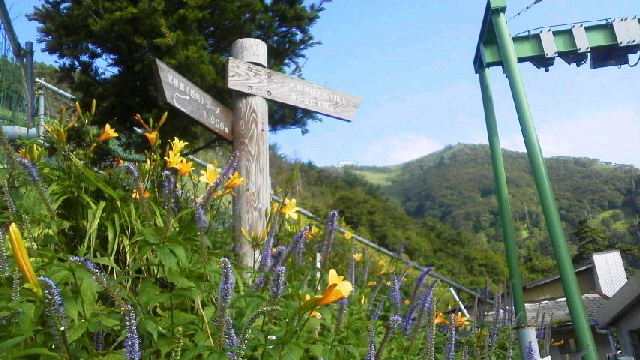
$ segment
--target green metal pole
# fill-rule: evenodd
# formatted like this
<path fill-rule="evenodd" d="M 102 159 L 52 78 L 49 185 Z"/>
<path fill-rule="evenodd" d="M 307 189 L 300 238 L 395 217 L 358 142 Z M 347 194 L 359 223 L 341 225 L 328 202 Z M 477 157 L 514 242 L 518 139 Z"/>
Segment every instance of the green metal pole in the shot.
<path fill-rule="evenodd" d="M 597 360 L 595 343 L 591 331 L 574 268 L 571 259 L 554 196 L 538 140 L 518 65 L 516 51 L 505 20 L 503 9 L 493 10 L 491 16 L 503 60 L 503 65 L 508 79 L 531 167 L 553 249 L 559 271 L 561 281 L 574 328 L 579 352 L 588 349 L 582 359 L 589 360 Z"/>
<path fill-rule="evenodd" d="M 522 325 L 526 324 L 527 318 L 526 309 L 524 303 L 524 298 L 521 273 L 519 267 L 518 251 L 515 239 L 515 235 L 503 161 L 492 94 L 489 81 L 488 70 L 484 67 L 479 70 L 479 78 L 482 95 L 482 99 L 484 110 L 493 170 L 495 187 L 497 192 L 497 198 L 507 261 L 510 278 L 510 282 L 515 310 L 517 317 L 517 324 Z"/>
<path fill-rule="evenodd" d="M 519 267 L 519 261 L 512 216 L 501 148 L 492 93 L 490 86 L 488 68 L 481 67 L 478 71 L 489 144 L 494 178 L 494 185 L 496 190 L 505 247 L 505 253 L 507 261 L 511 288 L 516 317 L 516 328 L 521 354 L 528 354 L 529 342 L 537 345 L 535 326 L 527 326 L 527 318 L 521 275 Z M 535 346 L 531 349 L 535 352 L 534 356 L 539 357 L 539 348 Z"/>

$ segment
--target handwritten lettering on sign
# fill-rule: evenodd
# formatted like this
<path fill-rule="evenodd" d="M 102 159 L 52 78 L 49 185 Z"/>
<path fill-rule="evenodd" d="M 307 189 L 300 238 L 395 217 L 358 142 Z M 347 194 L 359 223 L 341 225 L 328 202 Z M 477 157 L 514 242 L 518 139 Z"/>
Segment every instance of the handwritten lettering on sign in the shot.
<path fill-rule="evenodd" d="M 233 58 L 229 58 L 227 69 L 227 84 L 229 88 L 306 109 L 332 117 L 345 120 L 352 120 L 361 102 L 360 98 L 325 87 L 307 82 L 298 78 L 292 77 L 252 64 L 241 61 Z"/>
<path fill-rule="evenodd" d="M 185 78 L 158 59 L 155 59 L 157 81 L 160 85 L 162 89 L 159 93 L 161 99 L 175 107 L 193 118 L 208 128 L 219 134 L 230 141 L 233 139 L 232 129 L 233 119 L 232 111 L 207 94 Z"/>

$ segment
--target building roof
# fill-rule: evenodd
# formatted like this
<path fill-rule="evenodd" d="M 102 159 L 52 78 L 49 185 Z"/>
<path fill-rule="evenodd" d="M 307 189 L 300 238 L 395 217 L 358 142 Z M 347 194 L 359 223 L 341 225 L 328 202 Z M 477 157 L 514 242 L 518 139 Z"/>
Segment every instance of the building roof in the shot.
<path fill-rule="evenodd" d="M 596 313 L 596 320 L 600 326 L 605 327 L 609 325 L 629 310 L 629 308 L 640 301 L 640 272 L 627 281 L 625 285 L 616 292 Z"/>
<path fill-rule="evenodd" d="M 552 322 L 557 324 L 571 321 L 571 319 L 565 297 L 556 299 L 543 301 L 539 301 L 525 304 L 529 323 L 534 323 L 537 317 L 538 322 L 542 321 L 543 313 L 547 321 L 551 315 L 552 317 Z M 604 305 L 606 301 L 600 294 L 582 294 L 582 298 L 587 314 L 588 318 L 593 319 L 600 308 Z"/>
<path fill-rule="evenodd" d="M 558 279 L 560 278 L 560 275 L 555 275 L 550 277 L 546 278 L 527 284 L 523 286 L 526 289 L 530 289 Z M 595 267 L 595 263 L 591 262 L 587 264 L 586 265 L 575 268 L 576 273 Z"/>

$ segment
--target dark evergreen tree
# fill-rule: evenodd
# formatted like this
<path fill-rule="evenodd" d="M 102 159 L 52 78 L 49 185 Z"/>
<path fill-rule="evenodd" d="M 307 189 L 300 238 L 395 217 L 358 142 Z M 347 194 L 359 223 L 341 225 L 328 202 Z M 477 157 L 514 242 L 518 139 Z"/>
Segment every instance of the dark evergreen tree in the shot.
<path fill-rule="evenodd" d="M 137 113 L 145 114 L 157 110 L 156 87 L 151 64 L 153 56 L 159 58 L 215 98 L 229 105 L 233 94 L 225 87 L 225 58 L 230 55 L 232 42 L 241 38 L 256 38 L 267 42 L 269 57 L 269 67 L 278 71 L 286 70 L 300 74 L 300 60 L 304 59 L 306 50 L 317 44 L 310 32 L 310 27 L 318 20 L 324 0 L 306 7 L 303 0 L 194 0 L 138 1 L 130 0 L 98 1 L 46 0 L 36 8 L 29 18 L 40 23 L 40 41 L 45 43 L 45 50 L 58 57 L 62 75 L 82 101 L 89 103 L 93 98 L 97 99 L 102 118 L 111 117 L 118 127 L 131 126 L 131 116 Z M 271 129 L 296 128 L 306 129 L 308 121 L 318 119 L 309 112 L 283 106 L 274 106 L 270 118 Z M 171 120 L 164 129 L 165 136 L 177 133 L 181 135 L 195 134 L 194 123 L 178 112 L 172 109 Z"/>

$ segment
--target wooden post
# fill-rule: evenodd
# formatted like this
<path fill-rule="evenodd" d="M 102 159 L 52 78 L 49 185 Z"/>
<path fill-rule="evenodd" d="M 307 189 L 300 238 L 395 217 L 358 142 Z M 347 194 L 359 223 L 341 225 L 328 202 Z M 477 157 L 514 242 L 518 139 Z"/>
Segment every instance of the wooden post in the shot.
<path fill-rule="evenodd" d="M 271 186 L 269 167 L 268 121 L 268 109 L 266 99 L 259 96 L 237 93 L 234 99 L 234 148 L 239 154 L 239 173 L 245 179 L 245 183 L 237 189 L 234 206 L 234 228 L 236 236 L 235 249 L 238 264 L 252 268 L 255 261 L 254 253 L 250 243 L 242 237 L 241 228 L 249 234 L 258 233 L 266 227 L 266 212 L 269 207 Z M 267 67 L 267 46 L 262 40 L 247 38 L 235 41 L 232 45 L 232 56 L 249 63 L 248 71 L 252 71 L 251 66 Z"/>

